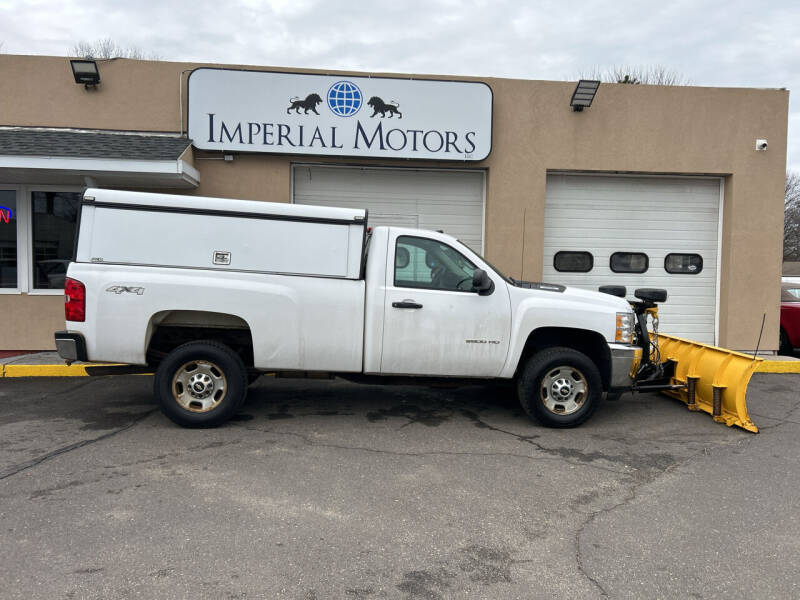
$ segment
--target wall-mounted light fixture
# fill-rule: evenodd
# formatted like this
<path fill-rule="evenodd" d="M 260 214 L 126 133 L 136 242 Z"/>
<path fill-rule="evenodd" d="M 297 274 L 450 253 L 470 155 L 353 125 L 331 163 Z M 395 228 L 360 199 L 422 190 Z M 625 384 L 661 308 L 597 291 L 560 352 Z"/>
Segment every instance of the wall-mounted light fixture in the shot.
<path fill-rule="evenodd" d="M 85 88 L 96 87 L 100 82 L 100 77 L 98 67 L 96 61 L 89 59 L 74 59 L 70 61 L 73 74 L 77 84 L 84 84 Z"/>
<path fill-rule="evenodd" d="M 601 82 L 598 80 L 579 80 L 571 98 L 570 105 L 573 109 L 573 111 L 580 112 L 586 107 L 590 107 L 597 92 L 599 86 Z"/>

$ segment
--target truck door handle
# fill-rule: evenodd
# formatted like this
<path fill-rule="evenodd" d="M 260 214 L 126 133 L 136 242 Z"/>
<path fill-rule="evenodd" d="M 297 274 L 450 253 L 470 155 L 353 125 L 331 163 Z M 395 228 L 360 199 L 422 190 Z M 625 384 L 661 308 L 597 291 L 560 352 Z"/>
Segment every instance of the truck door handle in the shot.
<path fill-rule="evenodd" d="M 401 302 L 392 302 L 392 306 L 396 308 L 420 309 L 424 306 L 411 300 L 406 300 Z"/>

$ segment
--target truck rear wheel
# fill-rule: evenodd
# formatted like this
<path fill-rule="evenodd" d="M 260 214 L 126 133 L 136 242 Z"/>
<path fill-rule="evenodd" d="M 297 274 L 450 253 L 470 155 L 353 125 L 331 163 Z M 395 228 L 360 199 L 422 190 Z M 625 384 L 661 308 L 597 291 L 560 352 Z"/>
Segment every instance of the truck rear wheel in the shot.
<path fill-rule="evenodd" d="M 186 427 L 214 427 L 223 424 L 233 416 L 244 401 L 248 385 L 248 374 L 240 356 L 226 345 L 211 340 L 190 342 L 179 346 L 162 361 L 155 374 L 154 392 L 164 414 L 177 424 Z"/>
<path fill-rule="evenodd" d="M 602 385 L 599 371 L 591 359 L 581 352 L 566 347 L 553 347 L 541 351 L 534 355 L 525 366 L 518 382 L 518 395 L 522 407 L 529 416 L 541 424 L 549 427 L 564 428 L 580 425 L 592 415 L 602 394 Z"/>

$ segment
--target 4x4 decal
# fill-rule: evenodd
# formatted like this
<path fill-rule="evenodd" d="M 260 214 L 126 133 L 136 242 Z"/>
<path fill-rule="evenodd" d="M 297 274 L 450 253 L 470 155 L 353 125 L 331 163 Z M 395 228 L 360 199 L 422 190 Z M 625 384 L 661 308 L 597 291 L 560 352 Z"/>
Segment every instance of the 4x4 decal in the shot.
<path fill-rule="evenodd" d="M 138 295 L 142 295 L 146 289 L 143 287 L 121 286 L 112 286 L 108 288 L 107 287 L 106 292 L 112 292 L 118 295 L 124 293 L 132 293 Z"/>

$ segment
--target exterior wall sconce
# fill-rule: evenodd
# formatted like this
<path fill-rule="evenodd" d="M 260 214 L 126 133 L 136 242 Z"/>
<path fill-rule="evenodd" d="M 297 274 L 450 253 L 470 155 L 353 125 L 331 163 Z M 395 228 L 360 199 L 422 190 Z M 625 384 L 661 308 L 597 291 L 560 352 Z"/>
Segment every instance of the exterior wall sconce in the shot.
<path fill-rule="evenodd" d="M 579 80 L 571 98 L 570 105 L 575 112 L 580 112 L 586 107 L 590 107 L 597 92 L 599 86 L 601 82 L 598 80 Z"/>
<path fill-rule="evenodd" d="M 78 84 L 84 84 L 86 90 L 90 87 L 95 88 L 100 82 L 100 77 L 98 67 L 96 61 L 91 59 L 75 59 L 70 61 L 75 81 Z"/>

